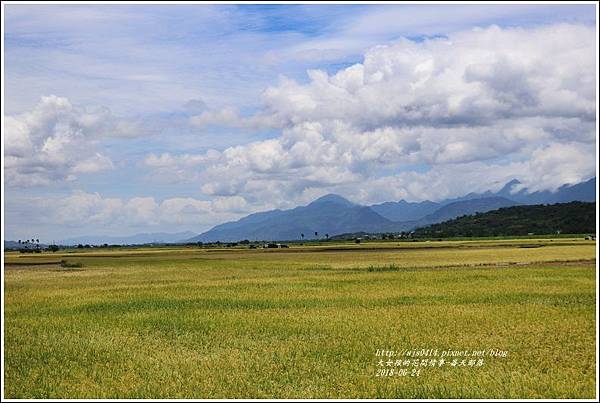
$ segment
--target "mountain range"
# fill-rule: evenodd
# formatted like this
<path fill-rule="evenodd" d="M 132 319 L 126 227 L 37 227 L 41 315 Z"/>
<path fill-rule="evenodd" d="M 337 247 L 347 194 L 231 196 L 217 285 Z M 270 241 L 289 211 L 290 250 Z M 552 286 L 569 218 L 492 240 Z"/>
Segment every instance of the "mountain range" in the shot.
<path fill-rule="evenodd" d="M 555 192 L 543 191 L 531 192 L 524 188 L 517 190 L 520 184 L 517 180 L 510 181 L 497 192 L 470 193 L 462 197 L 435 202 L 427 200 L 420 202 L 394 201 L 366 206 L 356 204 L 338 195 L 330 194 L 319 198 L 308 205 L 286 210 L 279 209 L 251 214 L 238 220 L 221 224 L 199 235 L 190 231 L 174 233 L 141 233 L 129 236 L 102 236 L 94 235 L 70 238 L 56 242 L 62 245 L 93 244 L 119 244 L 126 245 L 156 243 L 214 242 L 234 242 L 246 239 L 253 241 L 264 240 L 284 240 L 321 239 L 345 233 L 370 232 L 371 233 L 408 231 L 460 217 L 518 205 L 548 204 L 563 203 L 574 201 L 596 202 L 596 177 L 577 184 L 560 186 Z M 5 241 L 4 247 L 13 247 L 13 241 Z"/>
<path fill-rule="evenodd" d="M 57 243 L 61 245 L 73 245 L 84 244 L 97 245 L 101 244 L 122 245 L 147 244 L 152 243 L 177 243 L 182 242 L 196 235 L 194 232 L 188 231 L 183 232 L 171 233 L 157 232 L 159 233 L 140 233 L 128 236 L 101 236 L 95 235 L 75 237 L 58 241 Z"/>
<path fill-rule="evenodd" d="M 519 183 L 516 179 L 509 182 L 497 192 L 471 193 L 459 198 L 445 200 L 438 202 L 426 201 L 415 203 L 405 201 L 389 202 L 368 206 L 357 205 L 340 196 L 332 194 L 324 196 L 307 205 L 288 210 L 274 210 L 252 214 L 239 220 L 218 225 L 208 231 L 189 239 L 188 242 L 231 242 L 247 239 L 252 241 L 263 240 L 290 240 L 324 238 L 342 233 L 365 232 L 391 232 L 408 231 L 421 227 L 446 221 L 457 217 L 490 211 L 505 207 L 520 205 L 563 203 L 573 201 L 596 201 L 596 177 L 575 185 L 565 185 L 554 191 L 529 192 L 526 188 L 515 190 Z"/>

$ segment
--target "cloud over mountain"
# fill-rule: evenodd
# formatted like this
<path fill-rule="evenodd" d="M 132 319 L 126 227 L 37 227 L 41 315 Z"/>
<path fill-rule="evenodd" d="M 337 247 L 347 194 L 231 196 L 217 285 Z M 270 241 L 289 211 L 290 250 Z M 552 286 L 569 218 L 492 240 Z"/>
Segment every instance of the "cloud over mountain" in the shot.
<path fill-rule="evenodd" d="M 299 197 L 308 190 L 362 184 L 368 194 L 370 184 L 396 182 L 406 197 L 420 199 L 423 195 L 411 189 L 408 179 L 445 181 L 476 166 L 481 184 L 486 187 L 515 176 L 530 189 L 554 189 L 565 183 L 574 183 L 592 175 L 595 169 L 595 42 L 594 27 L 561 24 L 529 29 L 492 27 L 461 32 L 442 37 L 419 40 L 401 39 L 390 45 L 376 46 L 365 53 L 364 61 L 330 75 L 322 70 L 309 70 L 307 84 L 284 78 L 264 91 L 262 110 L 245 120 L 280 129 L 280 135 L 270 139 L 229 148 L 200 169 L 201 190 L 208 195 L 239 195 L 253 197 L 259 192 L 266 192 L 274 198 Z M 240 125 L 237 113 L 206 112 L 196 120 L 205 122 Z M 423 164 L 429 167 L 423 174 L 403 167 Z M 451 195 L 441 193 L 426 196 L 432 199 Z"/>

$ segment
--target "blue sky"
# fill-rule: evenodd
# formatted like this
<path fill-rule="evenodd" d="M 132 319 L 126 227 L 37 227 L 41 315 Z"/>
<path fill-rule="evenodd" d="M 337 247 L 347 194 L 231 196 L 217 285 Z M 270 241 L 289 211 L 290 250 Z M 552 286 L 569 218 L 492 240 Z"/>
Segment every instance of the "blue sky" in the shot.
<path fill-rule="evenodd" d="M 332 191 L 364 204 L 404 198 L 410 200 L 438 199 L 499 186 L 505 179 L 516 176 L 531 187 L 552 189 L 564 183 L 586 179 L 595 174 L 595 154 L 588 151 L 595 140 L 595 101 L 589 93 L 590 84 L 595 87 L 595 32 L 596 5 L 70 5 L 4 5 L 5 149 L 5 238 L 27 237 L 33 231 L 45 240 L 88 234 L 128 234 L 140 232 L 193 230 L 198 233 L 220 222 L 265 209 L 292 207 Z M 548 166 L 561 168 L 559 175 L 548 172 Z M 535 72 L 551 70 L 543 79 Z M 567 63 L 561 70 L 555 67 L 564 59 Z"/>

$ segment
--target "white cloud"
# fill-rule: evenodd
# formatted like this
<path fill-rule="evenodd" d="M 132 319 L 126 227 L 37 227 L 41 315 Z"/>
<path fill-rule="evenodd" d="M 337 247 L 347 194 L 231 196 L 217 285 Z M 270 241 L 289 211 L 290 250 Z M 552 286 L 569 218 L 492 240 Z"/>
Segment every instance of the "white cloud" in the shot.
<path fill-rule="evenodd" d="M 45 185 L 57 181 L 76 179 L 81 174 L 98 172 L 113 169 L 113 161 L 101 150 L 100 139 L 108 137 L 132 137 L 148 133 L 141 130 L 141 123 L 133 121 L 127 121 L 113 116 L 107 108 L 86 109 L 72 105 L 66 98 L 54 96 L 44 96 L 32 111 L 13 116 L 6 116 L 4 129 L 5 141 L 5 177 L 8 185 L 23 186 Z"/>
<path fill-rule="evenodd" d="M 282 77 L 278 85 L 265 89 L 263 110 L 246 120 L 281 128 L 280 137 L 228 148 L 213 160 L 199 166 L 198 175 L 203 193 L 215 196 L 241 195 L 250 200 L 262 196 L 272 200 L 301 199 L 315 188 L 342 189 L 346 186 L 364 190 L 365 199 L 378 183 L 393 182 L 400 186 L 393 192 L 413 198 L 435 198 L 458 195 L 475 187 L 491 187 L 502 178 L 516 177 L 533 189 L 552 189 L 564 183 L 586 179 L 595 172 L 595 100 L 596 60 L 594 27 L 561 24 L 528 29 L 492 27 L 456 33 L 443 38 L 427 39 L 419 42 L 402 39 L 393 44 L 374 47 L 365 54 L 364 61 L 331 75 L 319 70 L 308 71 L 310 82 L 303 84 Z M 203 122 L 239 125 L 239 115 L 205 113 Z M 398 177 L 441 184 L 436 189 L 424 190 Z M 428 174 L 400 173 L 414 165 L 429 167 Z M 487 175 L 476 175 L 477 181 L 464 180 L 473 177 L 468 170 L 474 166 Z M 449 181 L 453 186 L 442 186 L 441 179 Z"/>
<path fill-rule="evenodd" d="M 565 25 L 533 29 L 503 29 L 493 27 L 454 34 L 446 38 L 427 39 L 420 43 L 402 39 L 391 45 L 374 47 L 365 54 L 364 62 L 340 71 L 332 76 L 322 71 L 309 71 L 310 82 L 304 86 L 292 80 L 284 80 L 277 86 L 268 88 L 265 92 L 266 109 L 285 125 L 306 121 L 339 119 L 359 127 L 398 125 L 490 124 L 498 120 L 531 116 L 578 117 L 593 120 L 595 113 L 595 98 L 594 93 L 595 43 L 593 27 Z"/>
<path fill-rule="evenodd" d="M 209 110 L 203 111 L 200 115 L 194 116 L 190 118 L 190 123 L 197 128 L 202 128 L 213 125 L 220 126 L 237 127 L 241 125 L 241 118 L 238 111 L 234 108 L 230 107 L 216 110 Z"/>
<path fill-rule="evenodd" d="M 211 201 L 176 197 L 158 201 L 153 197 L 137 197 L 127 198 L 104 197 L 98 193 L 90 193 L 82 191 L 75 191 L 67 196 L 58 196 L 43 198 L 30 198 L 25 201 L 31 207 L 26 219 L 36 226 L 45 225 L 63 225 L 72 228 L 84 228 L 91 225 L 100 226 L 105 230 L 147 227 L 157 227 L 179 225 L 194 226 L 199 230 L 217 222 L 228 220 L 247 212 L 251 206 L 243 198 L 238 196 L 230 198 L 221 197 Z"/>
<path fill-rule="evenodd" d="M 150 178 L 155 181 L 159 182 L 174 183 L 172 182 L 183 183 L 197 181 L 199 178 L 198 169 L 202 166 L 219 159 L 221 154 L 215 150 L 210 149 L 202 154 L 188 154 L 174 155 L 170 153 L 163 153 L 159 155 L 152 153 L 147 155 L 142 162 L 142 166 L 151 168 Z"/>
<path fill-rule="evenodd" d="M 162 153 L 160 156 L 153 153 L 149 154 L 143 161 L 144 165 L 151 167 L 164 168 L 175 166 L 193 167 L 215 159 L 219 157 L 220 153 L 215 150 L 209 150 L 204 154 L 200 155 L 184 154 L 175 156 L 169 153 Z"/>
<path fill-rule="evenodd" d="M 97 152 L 95 155 L 89 158 L 82 160 L 78 162 L 72 167 L 72 171 L 74 174 L 85 173 L 91 173 L 106 170 L 113 169 L 114 167 L 112 161 L 108 157 L 104 156 Z"/>
<path fill-rule="evenodd" d="M 409 201 L 421 201 L 427 199 L 437 201 L 447 198 L 462 196 L 470 191 L 480 193 L 488 190 L 497 191 L 512 179 L 517 178 L 523 183 L 514 189 L 526 188 L 530 191 L 549 190 L 553 191 L 565 184 L 575 184 L 594 175 L 595 169 L 595 149 L 586 145 L 577 143 L 553 143 L 534 150 L 528 160 L 491 164 L 475 161 L 466 163 L 433 165 L 427 172 L 418 172 L 412 171 L 379 177 L 369 181 L 365 186 L 339 186 L 338 192 L 349 196 L 356 202 L 370 204 L 384 201 L 405 199 Z"/>

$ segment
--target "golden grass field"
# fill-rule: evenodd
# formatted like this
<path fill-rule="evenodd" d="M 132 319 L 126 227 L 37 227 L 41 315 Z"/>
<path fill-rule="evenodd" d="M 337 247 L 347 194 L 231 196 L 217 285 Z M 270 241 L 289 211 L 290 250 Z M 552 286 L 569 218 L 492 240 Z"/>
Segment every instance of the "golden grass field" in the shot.
<path fill-rule="evenodd" d="M 4 396 L 8 398 L 594 398 L 596 389 L 595 374 L 596 244 L 579 238 L 422 242 L 383 242 L 297 246 L 276 250 L 173 248 L 105 249 L 25 255 L 5 252 L 4 283 Z M 380 366 L 377 349 L 400 351 L 414 349 L 507 351 L 507 357 L 485 357 L 482 366 L 445 366 L 409 365 Z M 409 375 L 376 376 L 381 368 L 408 369 Z M 82 264 L 81 268 L 60 267 L 60 260 Z M 418 367 L 420 376 L 411 376 Z"/>

